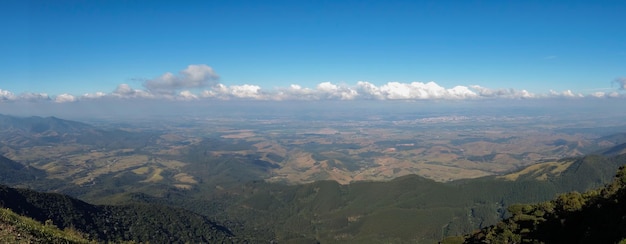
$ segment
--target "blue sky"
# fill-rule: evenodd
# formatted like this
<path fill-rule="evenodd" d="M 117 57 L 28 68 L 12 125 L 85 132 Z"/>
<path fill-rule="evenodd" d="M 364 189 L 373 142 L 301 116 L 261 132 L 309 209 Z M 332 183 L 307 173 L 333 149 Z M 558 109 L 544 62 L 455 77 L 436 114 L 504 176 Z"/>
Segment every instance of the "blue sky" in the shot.
<path fill-rule="evenodd" d="M 626 85 L 626 1 L 63 1 L 8 1 L 0 9 L 0 27 L 3 31 L 0 49 L 0 89 L 18 96 L 24 93 L 45 93 L 52 97 L 67 94 L 77 97 L 87 93 L 114 93 L 122 83 L 132 91 L 155 93 L 146 87 L 147 81 L 166 82 L 162 75 L 170 71 L 176 78 L 168 81 L 183 83 L 188 78 L 184 72 L 191 65 L 208 66 L 215 77 L 196 86 L 175 86 L 171 94 L 187 91 L 196 96 L 207 90 L 234 92 L 238 89 L 269 92 L 286 91 L 292 85 L 313 89 L 356 89 L 357 82 L 362 81 L 380 88 L 391 82 L 404 84 L 433 82 L 446 90 L 459 86 L 468 87 L 478 94 L 476 86 L 494 91 L 515 90 L 537 94 L 562 93 L 569 90 L 575 94 L 622 92 L 619 88 Z M 409 87 L 395 84 L 396 90 Z"/>

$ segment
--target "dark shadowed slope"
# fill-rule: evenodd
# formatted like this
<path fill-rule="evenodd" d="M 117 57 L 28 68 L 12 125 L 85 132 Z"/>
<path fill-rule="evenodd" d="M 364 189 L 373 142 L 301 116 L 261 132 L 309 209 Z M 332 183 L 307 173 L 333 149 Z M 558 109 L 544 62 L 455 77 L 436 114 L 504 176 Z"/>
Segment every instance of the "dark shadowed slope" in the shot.
<path fill-rule="evenodd" d="M 190 211 L 161 206 L 142 204 L 115 206 L 92 205 L 65 195 L 50 193 L 42 193 L 24 189 L 17 189 L 4 186 L 0 186 L 0 207 L 10 209 L 16 213 L 27 216 L 41 222 L 49 220 L 61 229 L 70 227 L 87 234 L 91 238 L 104 241 L 122 241 L 131 240 L 139 242 L 165 243 L 204 242 L 223 242 L 230 243 L 239 241 L 228 229 L 213 222 L 201 215 L 195 214 Z"/>

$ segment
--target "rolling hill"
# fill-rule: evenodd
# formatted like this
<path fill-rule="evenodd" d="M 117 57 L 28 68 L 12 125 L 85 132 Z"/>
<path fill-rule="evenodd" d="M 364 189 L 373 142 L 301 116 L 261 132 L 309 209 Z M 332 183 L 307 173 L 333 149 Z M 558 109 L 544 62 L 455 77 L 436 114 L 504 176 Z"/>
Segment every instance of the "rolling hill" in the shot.
<path fill-rule="evenodd" d="M 497 223 L 501 219 L 508 216 L 507 206 L 517 203 L 531 203 L 549 200 L 562 193 L 570 191 L 583 191 L 601 186 L 610 181 L 616 170 L 626 163 L 626 155 L 610 156 L 590 155 L 586 157 L 567 159 L 555 165 L 520 169 L 515 179 L 494 176 L 442 183 L 414 175 L 403 176 L 387 182 L 355 182 L 344 186 L 332 181 L 322 181 L 299 185 L 288 185 L 256 181 L 208 194 L 201 190 L 182 192 L 173 192 L 169 196 L 152 198 L 147 201 L 178 206 L 221 220 L 229 220 L 242 224 L 236 232 L 248 238 L 271 239 L 287 242 L 358 243 L 378 243 L 382 242 L 405 243 L 421 242 L 434 243 L 446 236 L 459 235 Z"/>
<path fill-rule="evenodd" d="M 614 156 L 593 155 L 554 162 L 548 162 L 524 168 L 503 177 L 495 176 L 441 183 L 415 175 L 403 176 L 387 182 L 355 182 L 344 186 L 331 180 L 299 185 L 289 185 L 259 181 L 246 182 L 218 189 L 214 182 L 201 182 L 196 189 L 181 191 L 174 188 L 165 188 L 157 195 L 134 192 L 106 194 L 109 185 L 95 185 L 92 190 L 101 189 L 99 197 L 91 195 L 94 199 L 119 205 L 93 205 L 59 194 L 43 194 L 28 190 L 3 187 L 0 196 L 0 205 L 40 221 L 50 220 L 61 228 L 72 226 L 98 240 L 133 240 L 137 241 L 158 240 L 189 240 L 190 235 L 197 240 L 209 240 L 213 238 L 229 241 L 248 240 L 254 242 L 263 242 L 274 240 L 281 242 L 363 243 L 394 242 L 398 243 L 413 242 L 434 243 L 446 236 L 461 235 L 496 223 L 511 213 L 506 211 L 508 205 L 519 203 L 525 204 L 549 200 L 562 193 L 570 191 L 583 191 L 601 186 L 610 181 L 618 167 L 626 162 L 626 154 Z M 21 164 L 5 159 L 3 167 L 14 168 L 28 175 Z M 145 236 L 148 230 L 159 230 L 160 235 Z M 228 231 L 214 222 L 227 223 Z M 35 170 L 29 173 L 36 175 L 42 173 Z M 120 184 L 124 184 L 124 178 L 118 178 Z M 46 182 L 40 179 L 30 182 Z M 212 221 L 203 216 L 211 216 Z M 206 234 L 202 230 L 212 230 Z"/>
<path fill-rule="evenodd" d="M 0 116 L 3 120 L 0 143 L 4 156 L 0 157 L 0 184 L 11 186 L 1 188 L 0 201 L 4 207 L 42 222 L 49 220 L 60 228 L 75 228 L 95 240 L 105 241 L 196 242 L 218 241 L 230 242 L 341 243 L 434 243 L 447 236 L 456 236 L 495 224 L 515 213 L 507 211 L 507 206 L 518 203 L 525 204 L 547 201 L 565 192 L 576 191 L 580 192 L 599 187 L 611 181 L 616 170 L 626 163 L 626 156 L 623 152 L 623 135 L 600 137 L 597 142 L 608 147 L 594 149 L 595 154 L 558 160 L 550 159 L 519 167 L 502 175 L 441 182 L 411 174 L 384 181 L 357 181 L 349 183 L 325 180 L 293 185 L 263 180 L 273 175 L 285 157 L 274 153 L 274 144 L 242 140 L 224 140 L 220 135 L 181 142 L 182 137 L 172 134 L 156 136 L 150 133 L 98 129 L 85 124 L 65 121 L 55 118 L 19 118 L 20 122 Z M 324 162 L 329 168 L 348 170 L 343 161 L 315 156 L 310 163 Z M 76 197 L 11 188 L 15 186 L 63 193 Z M 12 154 L 28 160 L 16 162 L 10 159 Z M 334 145 L 314 144 L 325 151 Z M 32 150 L 14 151 L 22 145 Z"/>
<path fill-rule="evenodd" d="M 12 147 L 35 146 L 41 146 L 54 145 L 60 143 L 66 144 L 75 143 L 99 147 L 122 148 L 130 147 L 132 148 L 143 147 L 149 142 L 154 140 L 154 135 L 150 133 L 146 133 L 130 132 L 122 130 L 104 130 L 84 123 L 52 117 L 17 117 L 0 114 L 0 143 Z"/>

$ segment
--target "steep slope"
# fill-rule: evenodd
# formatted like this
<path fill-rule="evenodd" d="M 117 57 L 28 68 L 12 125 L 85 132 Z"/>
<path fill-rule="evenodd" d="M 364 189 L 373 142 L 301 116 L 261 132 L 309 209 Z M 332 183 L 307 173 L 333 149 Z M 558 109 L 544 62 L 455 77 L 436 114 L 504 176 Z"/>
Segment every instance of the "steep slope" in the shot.
<path fill-rule="evenodd" d="M 115 206 L 92 205 L 64 195 L 51 193 L 41 193 L 24 189 L 16 189 L 0 185 L 0 207 L 11 209 L 16 213 L 30 217 L 41 222 L 50 221 L 60 228 L 73 228 L 87 234 L 92 238 L 104 241 L 122 241 L 131 240 L 139 242 L 171 243 L 190 242 L 234 242 L 238 241 L 228 229 L 213 222 L 205 217 L 185 210 L 153 205 L 142 204 Z"/>
<path fill-rule="evenodd" d="M 621 167 L 612 182 L 601 188 L 582 193 L 572 192 L 560 195 L 551 201 L 534 204 L 523 204 L 513 205 L 508 208 L 512 216 L 497 224 L 483 229 L 479 232 L 467 236 L 463 243 L 614 243 L 623 242 L 626 238 L 626 167 Z M 459 243 L 459 238 L 451 238 L 443 241 L 443 243 Z"/>
<path fill-rule="evenodd" d="M 63 231 L 59 229 L 48 221 L 45 225 L 28 217 L 18 215 L 9 209 L 0 208 L 0 243 L 50 243 L 54 244 L 59 243 L 67 244 L 84 243 L 95 243 L 84 238 L 84 234 L 78 232 L 74 230 L 70 229 Z"/>
<path fill-rule="evenodd" d="M 44 171 L 31 167 L 26 166 L 0 155 L 0 184 L 7 184 L 11 185 L 18 184 L 25 184 L 46 176 L 46 174 Z"/>

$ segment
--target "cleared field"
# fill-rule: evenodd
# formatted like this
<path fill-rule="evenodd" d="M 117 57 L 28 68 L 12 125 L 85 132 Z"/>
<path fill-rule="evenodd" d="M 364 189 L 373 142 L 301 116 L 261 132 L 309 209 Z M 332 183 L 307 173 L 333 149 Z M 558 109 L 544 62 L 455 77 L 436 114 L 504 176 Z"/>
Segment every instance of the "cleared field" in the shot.
<path fill-rule="evenodd" d="M 193 185 L 198 183 L 193 176 L 189 175 L 185 173 L 179 173 L 174 176 L 174 179 L 179 182 Z"/>
<path fill-rule="evenodd" d="M 152 169 L 154 170 L 152 171 L 150 177 L 143 181 L 144 182 L 148 182 L 152 183 L 161 181 L 164 179 L 162 175 L 161 174 L 163 171 L 163 169 L 157 168 L 156 169 Z"/>
<path fill-rule="evenodd" d="M 133 173 L 141 175 L 147 174 L 150 170 L 150 168 L 148 167 L 142 167 L 132 170 Z"/>
<path fill-rule="evenodd" d="M 565 162 L 548 162 L 535 164 L 527 167 L 520 171 L 510 174 L 505 175 L 498 177 L 508 180 L 513 181 L 517 180 L 521 176 L 528 175 L 532 175 L 535 179 L 542 180 L 547 180 L 548 174 L 557 175 L 570 167 L 573 163 L 573 161 L 567 161 Z"/>
<path fill-rule="evenodd" d="M 418 171 L 416 174 L 432 179 L 436 181 L 448 181 L 462 179 L 483 177 L 484 176 L 491 175 L 492 173 L 484 171 L 471 169 L 432 164 L 427 164 L 424 163 L 417 165 Z"/>
<path fill-rule="evenodd" d="M 185 166 L 187 164 L 185 163 L 180 161 L 174 160 L 158 160 L 158 162 L 159 164 L 171 169 L 178 169 Z"/>

